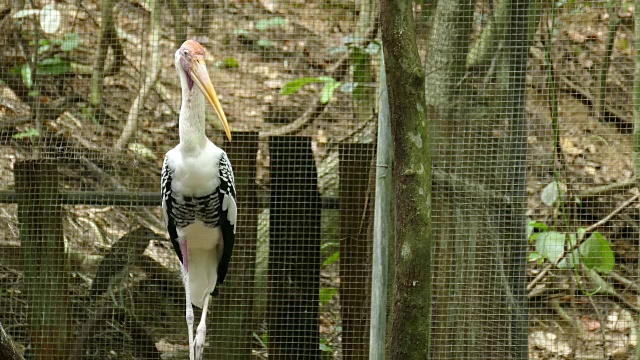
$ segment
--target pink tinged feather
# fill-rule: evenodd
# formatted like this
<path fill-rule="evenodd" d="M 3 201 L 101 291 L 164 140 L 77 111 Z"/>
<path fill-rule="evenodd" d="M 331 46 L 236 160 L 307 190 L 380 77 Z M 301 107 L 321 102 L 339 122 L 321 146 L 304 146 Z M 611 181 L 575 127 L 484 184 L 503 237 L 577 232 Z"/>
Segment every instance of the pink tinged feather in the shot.
<path fill-rule="evenodd" d="M 182 255 L 183 265 L 186 271 L 188 271 L 188 260 L 187 245 L 187 241 L 188 240 L 184 239 L 180 241 L 180 247 Z"/>

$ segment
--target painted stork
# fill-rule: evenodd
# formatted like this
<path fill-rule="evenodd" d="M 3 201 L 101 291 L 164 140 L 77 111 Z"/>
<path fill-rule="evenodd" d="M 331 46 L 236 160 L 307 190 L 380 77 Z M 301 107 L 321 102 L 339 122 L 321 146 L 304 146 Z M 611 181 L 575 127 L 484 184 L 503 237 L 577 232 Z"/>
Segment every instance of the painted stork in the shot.
<path fill-rule="evenodd" d="M 205 134 L 205 100 L 211 104 L 223 125 L 227 138 L 231 141 L 230 128 L 206 69 L 204 48 L 197 42 L 187 39 L 175 53 L 175 63 L 182 89 L 182 100 L 179 118 L 179 144 L 165 155 L 161 179 L 162 203 L 167 229 L 173 246 L 181 263 L 182 276 L 186 294 L 186 319 L 189 339 L 190 359 L 201 360 L 205 342 L 207 310 L 211 296 L 218 284 L 222 284 L 226 276 L 233 248 L 237 215 L 236 199 L 233 170 L 226 153 L 210 141 Z M 194 315 L 192 305 L 202 309 L 202 315 L 194 339 L 193 332 Z"/>

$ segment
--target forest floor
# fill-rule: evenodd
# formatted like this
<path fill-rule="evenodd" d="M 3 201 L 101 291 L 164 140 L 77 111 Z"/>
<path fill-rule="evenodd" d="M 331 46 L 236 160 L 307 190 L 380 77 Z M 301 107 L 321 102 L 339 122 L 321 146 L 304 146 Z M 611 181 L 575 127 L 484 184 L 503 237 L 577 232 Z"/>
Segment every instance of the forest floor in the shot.
<path fill-rule="evenodd" d="M 593 193 L 600 186 L 627 182 L 633 177 L 632 146 L 632 87 L 634 56 L 633 17 L 627 8 L 617 8 L 617 25 L 607 82 L 607 98 L 603 114 L 594 110 L 599 97 L 598 76 L 607 43 L 608 12 L 583 6 L 557 16 L 552 50 L 558 91 L 561 161 L 554 160 L 553 123 L 549 103 L 545 57 L 545 25 L 539 28 L 529 57 L 527 111 L 529 122 L 528 217 L 558 231 L 574 232 L 600 221 L 639 191 L 630 186 Z M 373 117 L 354 121 L 354 100 L 349 90 L 335 92 L 328 106 L 316 109 L 322 84 L 305 85 L 295 95 L 282 95 L 279 90 L 290 81 L 302 77 L 331 76 L 344 83 L 350 82 L 344 41 L 357 32 L 357 9 L 354 1 L 338 0 L 323 2 L 290 1 L 283 5 L 269 0 L 252 2 L 230 1 L 225 5 L 207 7 L 209 31 L 195 36 L 206 48 L 211 76 L 233 130 L 265 132 L 302 118 L 310 109 L 317 113 L 301 127 L 300 133 L 312 136 L 322 195 L 337 194 L 335 144 L 348 138 L 371 143 L 376 130 Z M 138 65 L 149 62 L 148 44 L 150 13 L 146 1 L 121 1 L 113 14 L 126 59 L 119 73 L 105 78 L 105 101 L 98 112 L 88 106 L 90 74 L 81 69 L 91 68 L 98 39 L 94 34 L 101 14 L 96 2 L 57 1 L 64 17 L 58 34 L 79 33 L 83 42 L 72 52 L 51 51 L 50 58 L 60 55 L 76 69 L 71 74 L 44 75 L 38 103 L 57 115 L 42 122 L 41 137 L 49 139 L 44 149 L 69 160 L 62 171 L 65 190 L 127 190 L 156 191 L 163 154 L 178 142 L 177 115 L 180 93 L 172 63 L 176 45 L 172 30 L 165 31 L 160 39 L 161 73 L 140 114 L 139 129 L 123 159 L 121 150 L 113 149 L 147 69 Z M 611 242 L 616 258 L 614 274 L 605 279 L 616 295 L 591 294 L 580 288 L 581 279 L 568 270 L 554 270 L 528 293 L 531 306 L 530 359 L 631 359 L 637 343 L 636 329 L 637 313 L 625 300 L 636 304 L 639 227 L 637 207 L 634 203 L 597 229 Z M 179 264 L 167 242 L 154 240 L 144 253 L 148 256 L 131 276 L 135 286 L 124 291 L 138 306 L 138 318 L 148 327 L 163 358 L 185 358 L 185 334 L 180 279 L 165 275 L 164 268 L 175 272 Z M 164 234 L 159 208 L 128 210 L 115 207 L 69 206 L 64 228 L 67 249 L 72 255 L 74 308 L 88 308 L 85 297 L 102 254 L 135 223 Z M 0 205 L 0 283 L 4 292 L 0 299 L 2 323 L 19 344 L 28 343 L 18 250 L 20 244 L 16 205 Z M 2 190 L 13 189 L 13 163 L 33 156 L 37 147 L 27 133 L 36 125 L 19 119 L 33 119 L 19 74 L 0 86 L 0 117 L 16 122 L 0 128 L 0 175 Z M 322 286 L 327 296 L 321 307 L 321 334 L 326 355 L 341 359 L 339 291 L 338 262 L 330 262 L 322 271 Z M 28 41 L 11 36 L 7 13 L 0 7 L 0 42 L 1 67 L 13 68 L 28 56 Z M 117 354 L 95 352 L 104 358 L 127 358 L 132 352 L 111 328 L 95 344 Z M 540 199 L 543 191 L 553 180 L 562 182 L 564 211 L 556 204 L 548 206 Z M 259 143 L 257 183 L 262 190 L 268 188 L 268 145 Z M 331 245 L 337 241 L 336 227 L 326 226 L 324 260 L 334 255 Z M 255 355 L 262 359 L 269 340 L 256 330 Z M 256 293 L 266 293 L 265 259 L 258 259 L 257 267 L 263 270 Z M 161 18 L 167 29 L 174 29 L 172 13 L 165 8 Z M 531 261 L 528 271 L 531 280 L 545 267 Z M 258 249 L 266 247 L 267 227 L 260 228 Z M 83 310 L 73 316 L 80 328 L 86 315 Z M 223 141 L 219 131 L 208 131 L 214 141 Z M 162 282 L 164 295 L 157 296 L 157 281 Z M 216 129 L 214 118 L 207 118 Z"/>

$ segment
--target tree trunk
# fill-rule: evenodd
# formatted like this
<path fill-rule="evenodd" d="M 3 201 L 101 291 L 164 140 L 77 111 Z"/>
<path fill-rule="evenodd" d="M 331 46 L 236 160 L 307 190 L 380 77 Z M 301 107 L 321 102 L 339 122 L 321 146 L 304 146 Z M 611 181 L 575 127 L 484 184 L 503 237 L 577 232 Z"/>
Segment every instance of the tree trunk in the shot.
<path fill-rule="evenodd" d="M 525 226 L 525 155 L 526 143 L 524 106 L 526 63 L 529 40 L 529 2 L 515 1 L 500 4 L 492 24 L 494 28 L 485 49 L 493 49 L 493 53 L 481 56 L 495 64 L 495 69 L 484 74 L 491 77 L 486 90 L 477 89 L 465 80 L 476 75 L 466 73 L 465 63 L 468 57 L 474 2 L 467 0 L 441 0 L 438 5 L 431 34 L 427 64 L 427 109 L 433 125 L 434 181 L 433 211 L 435 251 L 438 255 L 434 260 L 434 280 L 432 355 L 433 359 L 527 358 L 527 316 L 525 290 L 526 241 Z"/>
<path fill-rule="evenodd" d="M 431 260 L 431 169 L 430 142 L 426 114 L 424 83 L 425 78 L 417 48 L 411 0 L 383 0 L 381 7 L 381 23 L 391 120 L 391 126 L 394 144 L 394 166 L 393 173 L 396 203 L 396 253 L 395 295 L 390 356 L 392 360 L 428 359 L 430 344 L 431 282 L 430 264 Z"/>

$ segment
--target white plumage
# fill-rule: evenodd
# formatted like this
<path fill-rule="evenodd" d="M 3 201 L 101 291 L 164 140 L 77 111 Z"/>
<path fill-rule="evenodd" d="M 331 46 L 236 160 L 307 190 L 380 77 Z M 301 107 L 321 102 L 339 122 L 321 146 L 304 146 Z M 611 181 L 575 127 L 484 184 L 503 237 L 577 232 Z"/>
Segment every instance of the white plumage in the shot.
<path fill-rule="evenodd" d="M 186 295 L 186 313 L 190 350 L 190 359 L 201 359 L 206 333 L 206 315 L 210 297 L 224 281 L 232 253 L 235 233 L 237 210 L 233 171 L 226 153 L 207 138 L 205 132 L 205 98 L 217 112 L 230 141 L 231 135 L 227 121 L 209 78 L 204 61 L 204 49 L 196 41 L 187 40 L 175 54 L 175 63 L 182 86 L 182 101 L 179 121 L 180 143 L 165 155 L 162 172 L 162 203 L 168 232 L 175 250 L 181 262 Z M 195 339 L 193 335 L 193 305 L 203 309 Z"/>

